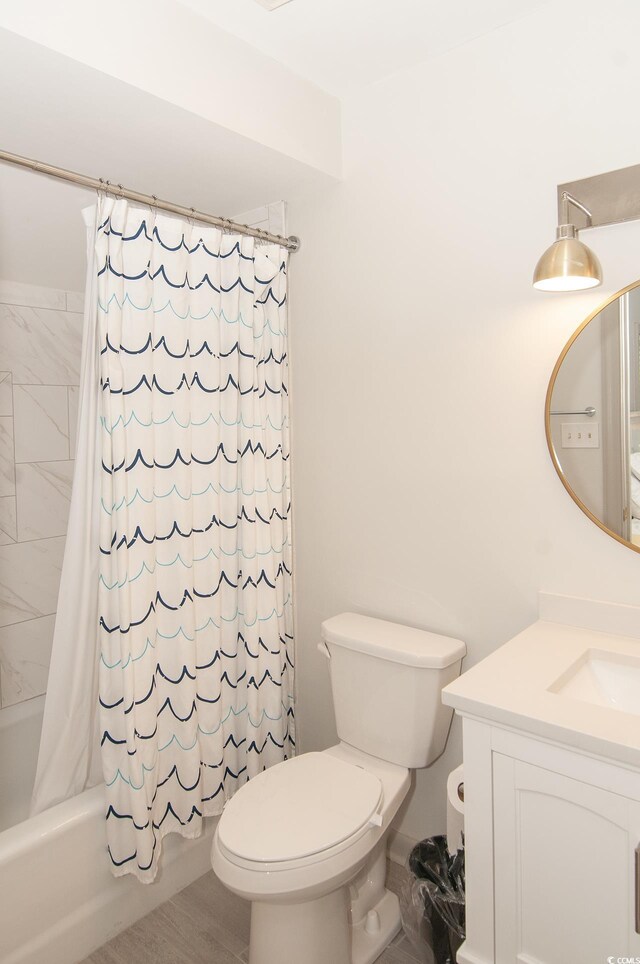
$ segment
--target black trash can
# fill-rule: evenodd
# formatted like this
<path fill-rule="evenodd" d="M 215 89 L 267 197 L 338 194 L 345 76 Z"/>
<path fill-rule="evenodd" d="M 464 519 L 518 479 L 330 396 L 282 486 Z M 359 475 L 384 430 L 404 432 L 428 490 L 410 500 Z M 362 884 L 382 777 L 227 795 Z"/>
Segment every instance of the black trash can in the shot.
<path fill-rule="evenodd" d="M 409 858 L 410 877 L 400 898 L 403 928 L 409 939 L 425 961 L 433 960 L 437 964 L 456 964 L 456 953 L 465 937 L 465 897 L 464 848 L 452 855 L 448 852 L 446 835 L 440 835 L 425 839 L 414 847 Z"/>

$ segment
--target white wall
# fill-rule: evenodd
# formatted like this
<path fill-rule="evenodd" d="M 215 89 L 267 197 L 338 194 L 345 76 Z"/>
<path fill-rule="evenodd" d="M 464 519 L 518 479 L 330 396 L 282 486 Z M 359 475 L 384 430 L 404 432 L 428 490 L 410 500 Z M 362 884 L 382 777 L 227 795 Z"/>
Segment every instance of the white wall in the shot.
<path fill-rule="evenodd" d="M 532 290 L 531 275 L 539 255 L 555 236 L 556 184 L 640 162 L 636 119 L 640 69 L 637 51 L 640 11 L 634 0 L 562 0 L 525 19 L 362 91 L 345 105 L 345 182 L 291 202 L 288 227 L 304 239 L 292 265 L 294 486 L 297 557 L 299 719 L 302 749 L 326 746 L 335 738 L 325 660 L 315 650 L 321 619 L 348 608 L 459 636 L 468 641 L 470 666 L 536 618 L 538 589 L 640 604 L 640 558 L 589 522 L 565 492 L 547 454 L 543 418 L 545 391 L 554 362 L 573 329 L 602 299 L 639 276 L 640 222 L 585 233 L 601 259 L 606 277 L 603 288 L 577 295 L 549 295 Z M 400 828 L 417 838 L 444 828 L 445 777 L 462 755 L 457 724 L 444 757 L 417 778 L 417 788 Z"/>

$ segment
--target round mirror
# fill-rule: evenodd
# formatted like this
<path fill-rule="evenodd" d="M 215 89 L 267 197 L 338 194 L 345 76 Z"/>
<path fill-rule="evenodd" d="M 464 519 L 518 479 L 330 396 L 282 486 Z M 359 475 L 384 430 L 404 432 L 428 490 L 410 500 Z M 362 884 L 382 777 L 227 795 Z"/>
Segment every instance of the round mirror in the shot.
<path fill-rule="evenodd" d="M 545 416 L 547 441 L 554 465 L 566 489 L 578 505 L 597 525 L 628 547 L 640 552 L 640 282 L 636 282 L 615 295 L 588 318 L 576 331 L 563 350 L 554 369 L 547 392 Z"/>

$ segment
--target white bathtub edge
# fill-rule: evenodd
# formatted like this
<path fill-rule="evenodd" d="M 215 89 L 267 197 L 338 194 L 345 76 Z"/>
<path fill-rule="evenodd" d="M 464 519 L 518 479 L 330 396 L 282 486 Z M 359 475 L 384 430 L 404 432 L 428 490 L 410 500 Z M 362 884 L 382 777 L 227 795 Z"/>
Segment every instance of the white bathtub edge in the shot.
<path fill-rule="evenodd" d="M 87 894 L 87 899 L 78 906 L 72 907 L 51 926 L 37 932 L 38 921 L 34 919 L 32 936 L 3 959 L 3 964 L 41 964 L 46 960 L 47 964 L 75 964 L 91 954 L 109 940 L 144 916 L 211 869 L 210 850 L 213 835 L 218 817 L 206 819 L 202 836 L 191 841 L 172 834 L 165 838 L 161 875 L 152 885 L 142 885 L 133 876 L 114 878 L 109 871 L 106 856 L 103 855 L 105 871 L 103 883 L 98 891 Z M 64 871 L 59 882 L 64 886 Z"/>

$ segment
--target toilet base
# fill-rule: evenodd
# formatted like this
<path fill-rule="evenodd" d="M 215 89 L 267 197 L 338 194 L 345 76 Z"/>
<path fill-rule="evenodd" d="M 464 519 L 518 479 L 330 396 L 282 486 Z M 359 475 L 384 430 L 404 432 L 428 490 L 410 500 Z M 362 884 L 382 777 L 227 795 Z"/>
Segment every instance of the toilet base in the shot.
<path fill-rule="evenodd" d="M 251 907 L 251 932 L 249 964 L 281 964 L 288 961 L 303 964 L 372 964 L 402 927 L 398 897 L 385 888 L 386 856 L 384 841 L 380 841 L 370 855 L 368 861 L 351 883 L 316 899 L 292 903 L 253 901 Z"/>
<path fill-rule="evenodd" d="M 385 836 L 372 851 L 366 863 L 350 886 L 351 922 L 351 964 L 372 964 L 401 929 L 401 917 L 398 897 L 385 888 L 387 866 Z"/>
<path fill-rule="evenodd" d="M 309 902 L 293 904 L 281 904 L 253 902 L 251 912 L 251 936 L 249 964 L 282 964 L 287 961 L 301 964 L 373 964 L 401 928 L 399 903 L 396 895 L 386 890 L 382 897 L 369 913 L 369 929 L 376 923 L 376 928 L 367 933 L 367 917 L 350 928 L 348 888 L 342 888 L 326 896 Z"/>
<path fill-rule="evenodd" d="M 372 933 L 367 932 L 365 924 L 366 919 L 353 927 L 352 934 L 352 949 L 351 964 L 372 964 L 389 944 L 401 928 L 401 917 L 398 897 L 386 889 L 384 895 L 373 909 L 377 916 L 378 928 Z"/>
<path fill-rule="evenodd" d="M 300 903 L 278 903 L 254 901 L 251 906 L 251 934 L 249 956 L 249 964 L 283 964 L 288 961 L 297 964 L 351 964 L 351 940 L 349 922 L 349 907 L 348 888 L 342 887 L 322 897 Z"/>

